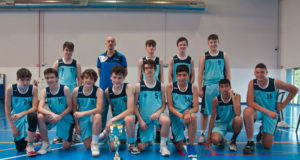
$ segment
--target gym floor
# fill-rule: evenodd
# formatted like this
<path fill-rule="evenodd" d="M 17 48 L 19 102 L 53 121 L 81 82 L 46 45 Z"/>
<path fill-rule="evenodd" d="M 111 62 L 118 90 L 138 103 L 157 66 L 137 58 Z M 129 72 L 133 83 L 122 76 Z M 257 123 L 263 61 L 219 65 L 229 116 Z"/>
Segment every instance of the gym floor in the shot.
<path fill-rule="evenodd" d="M 269 159 L 269 160 L 300 159 L 300 144 L 299 142 L 300 136 L 295 133 L 297 123 L 300 112 L 300 106 L 292 105 L 288 105 L 285 111 L 285 121 L 291 126 L 288 129 L 278 128 L 275 134 L 275 141 L 271 149 L 267 150 L 263 148 L 261 144 L 256 144 L 256 151 L 252 154 L 248 155 L 244 155 L 242 151 L 247 141 L 245 130 L 245 128 L 243 128 L 237 140 L 238 152 L 230 152 L 227 145 L 223 149 L 216 146 L 211 146 L 208 150 L 202 145 L 196 145 L 196 151 L 198 154 L 198 159 L 204 160 L 207 159 L 213 159 L 232 160 L 236 159 L 243 160 Z M 115 153 L 109 151 L 108 145 L 100 143 L 100 157 L 91 157 L 91 151 L 85 149 L 83 144 L 81 143 L 74 144 L 70 150 L 66 150 L 62 149 L 62 144 L 51 144 L 52 151 L 44 155 L 37 155 L 37 156 L 28 158 L 25 152 L 18 153 L 15 148 L 11 131 L 10 126 L 7 121 L 5 115 L 3 102 L 0 101 L 0 160 L 9 159 L 63 159 L 86 159 L 112 159 Z M 182 152 L 177 152 L 173 144 L 169 143 L 168 147 L 171 153 L 171 157 L 161 157 L 159 150 L 159 144 L 150 145 L 147 150 L 138 155 L 133 155 L 128 152 L 126 145 L 122 145 L 119 152 L 122 159 L 127 160 L 125 159 L 137 160 L 141 159 L 145 160 L 162 159 L 174 159 L 178 160 L 183 159 L 189 159 L 184 151 Z M 51 141 L 55 136 L 55 129 L 48 132 Z M 260 124 L 258 121 L 255 125 L 255 135 L 257 134 Z M 227 133 L 226 139 L 230 140 L 232 135 L 231 133 Z M 35 147 L 36 151 L 42 146 L 38 145 Z M 200 136 L 199 129 L 197 135 Z M 200 118 L 200 114 L 198 114 L 198 119 Z M 198 123 L 198 129 L 200 128 Z M 298 133 L 300 132 L 299 128 Z"/>

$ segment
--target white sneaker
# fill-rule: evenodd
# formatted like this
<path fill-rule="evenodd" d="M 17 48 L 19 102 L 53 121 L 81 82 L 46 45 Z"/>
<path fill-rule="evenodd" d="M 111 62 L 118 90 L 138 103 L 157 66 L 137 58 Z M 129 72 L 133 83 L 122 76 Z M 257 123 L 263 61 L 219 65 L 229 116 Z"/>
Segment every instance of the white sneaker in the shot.
<path fill-rule="evenodd" d="M 51 151 L 51 147 L 49 143 L 50 142 L 45 142 L 43 141 L 41 149 L 36 153 L 41 154 L 42 154 L 42 155 L 47 153 L 47 152 Z"/>
<path fill-rule="evenodd" d="M 29 156 L 35 156 L 36 154 L 35 149 L 34 151 L 34 146 L 32 145 L 28 145 L 26 146 L 26 150 L 27 156 L 31 157 Z"/>
<path fill-rule="evenodd" d="M 160 145 L 160 152 L 162 156 L 170 156 L 170 152 L 167 147 L 166 145 Z"/>
<path fill-rule="evenodd" d="M 128 147 L 128 151 L 132 153 L 130 154 L 140 154 L 140 153 L 139 149 L 134 145 L 136 144 L 129 144 Z"/>
<path fill-rule="evenodd" d="M 203 144 L 205 141 L 205 135 L 206 134 L 202 133 L 199 138 L 198 141 L 198 143 Z"/>
<path fill-rule="evenodd" d="M 98 144 L 91 144 L 91 148 L 92 156 L 95 157 L 100 155 L 99 146 Z"/>

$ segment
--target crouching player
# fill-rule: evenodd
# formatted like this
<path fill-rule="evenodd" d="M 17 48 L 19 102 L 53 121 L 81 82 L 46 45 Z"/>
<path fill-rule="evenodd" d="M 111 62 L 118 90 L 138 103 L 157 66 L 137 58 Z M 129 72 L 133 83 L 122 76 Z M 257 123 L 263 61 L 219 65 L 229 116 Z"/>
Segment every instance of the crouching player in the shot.
<path fill-rule="evenodd" d="M 211 142 L 215 145 L 223 146 L 226 142 L 224 136 L 225 136 L 227 132 L 233 132 L 233 134 L 232 138 L 230 142 L 229 150 L 232 151 L 237 151 L 236 143 L 236 139 L 240 132 L 242 128 L 243 124 L 242 118 L 240 117 L 241 111 L 240 99 L 241 99 L 239 94 L 234 93 L 231 87 L 230 81 L 227 79 L 223 79 L 219 81 L 219 90 L 221 94 L 214 98 L 212 104 L 212 112 L 210 120 L 208 133 L 207 140 L 207 145 L 211 145 Z"/>
<path fill-rule="evenodd" d="M 44 76 L 48 87 L 42 90 L 38 110 L 39 114 L 38 115 L 38 123 L 41 139 L 43 140 L 41 149 L 36 153 L 41 154 L 45 154 L 52 149 L 49 143 L 48 134 L 48 130 L 56 126 L 56 136 L 63 140 L 63 148 L 68 150 L 71 146 L 72 142 L 72 134 L 74 126 L 74 120 L 71 113 L 72 109 L 71 93 L 68 87 L 64 85 L 58 84 L 58 73 L 56 69 L 52 68 L 49 68 L 44 71 Z M 44 108 L 46 101 L 48 104 L 49 110 Z"/>
<path fill-rule="evenodd" d="M 184 146 L 184 131 L 186 126 L 188 129 L 189 144 L 187 146 L 187 150 L 189 158 L 196 158 L 197 156 L 194 146 L 194 142 L 196 134 L 197 128 L 197 119 L 196 114 L 199 110 L 198 97 L 197 87 L 189 82 L 188 83 L 189 75 L 189 68 L 185 65 L 179 65 L 176 70 L 176 77 L 177 81 L 167 85 L 167 98 L 168 106 L 170 113 L 171 124 L 172 130 L 173 139 L 177 150 L 181 151 Z"/>
<path fill-rule="evenodd" d="M 82 73 L 81 78 L 83 82 L 83 85 L 75 88 L 73 91 L 72 96 L 73 108 L 75 123 L 75 127 L 76 131 L 81 137 L 86 149 L 91 149 L 92 156 L 99 156 L 100 154 L 98 142 L 99 136 L 101 129 L 101 116 L 103 101 L 103 91 L 99 88 L 94 85 L 97 80 L 97 73 L 91 69 L 87 69 Z"/>
<path fill-rule="evenodd" d="M 17 83 L 7 87 L 6 91 L 5 100 L 5 111 L 7 119 L 11 127 L 13 136 L 16 148 L 18 152 L 22 152 L 26 149 L 27 156 L 32 156 L 36 155 L 36 153 L 33 145 L 34 139 L 35 134 L 37 126 L 37 116 L 35 112 L 38 104 L 38 100 L 37 93 L 38 92 L 37 88 L 30 83 L 32 74 L 28 69 L 22 68 L 17 71 Z M 27 135 L 25 124 L 28 123 L 28 143 L 25 139 Z"/>

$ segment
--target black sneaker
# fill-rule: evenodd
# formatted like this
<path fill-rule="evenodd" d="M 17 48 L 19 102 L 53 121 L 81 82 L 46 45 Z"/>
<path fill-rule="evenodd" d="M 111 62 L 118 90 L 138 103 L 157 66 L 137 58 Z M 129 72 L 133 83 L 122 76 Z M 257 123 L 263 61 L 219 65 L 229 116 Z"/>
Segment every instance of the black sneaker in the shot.
<path fill-rule="evenodd" d="M 256 141 L 259 142 L 261 141 L 263 135 L 262 130 L 262 126 L 260 126 L 259 131 L 259 132 L 256 137 Z"/>
<path fill-rule="evenodd" d="M 244 149 L 243 148 L 243 153 L 246 154 L 250 154 L 255 151 L 255 145 L 253 141 L 248 141 Z"/>

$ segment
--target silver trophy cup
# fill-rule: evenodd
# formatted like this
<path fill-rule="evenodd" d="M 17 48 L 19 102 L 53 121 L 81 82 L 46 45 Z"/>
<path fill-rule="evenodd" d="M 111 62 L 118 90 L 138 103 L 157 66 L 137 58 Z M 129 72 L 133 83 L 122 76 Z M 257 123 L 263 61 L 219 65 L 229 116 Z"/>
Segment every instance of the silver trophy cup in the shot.
<path fill-rule="evenodd" d="M 123 133 L 123 131 L 124 125 L 120 124 L 113 124 L 111 125 L 110 126 L 110 136 L 113 137 L 114 137 L 114 145 L 116 152 L 114 157 L 113 160 L 121 160 L 121 159 L 118 152 L 119 150 L 120 143 L 119 138 Z"/>

